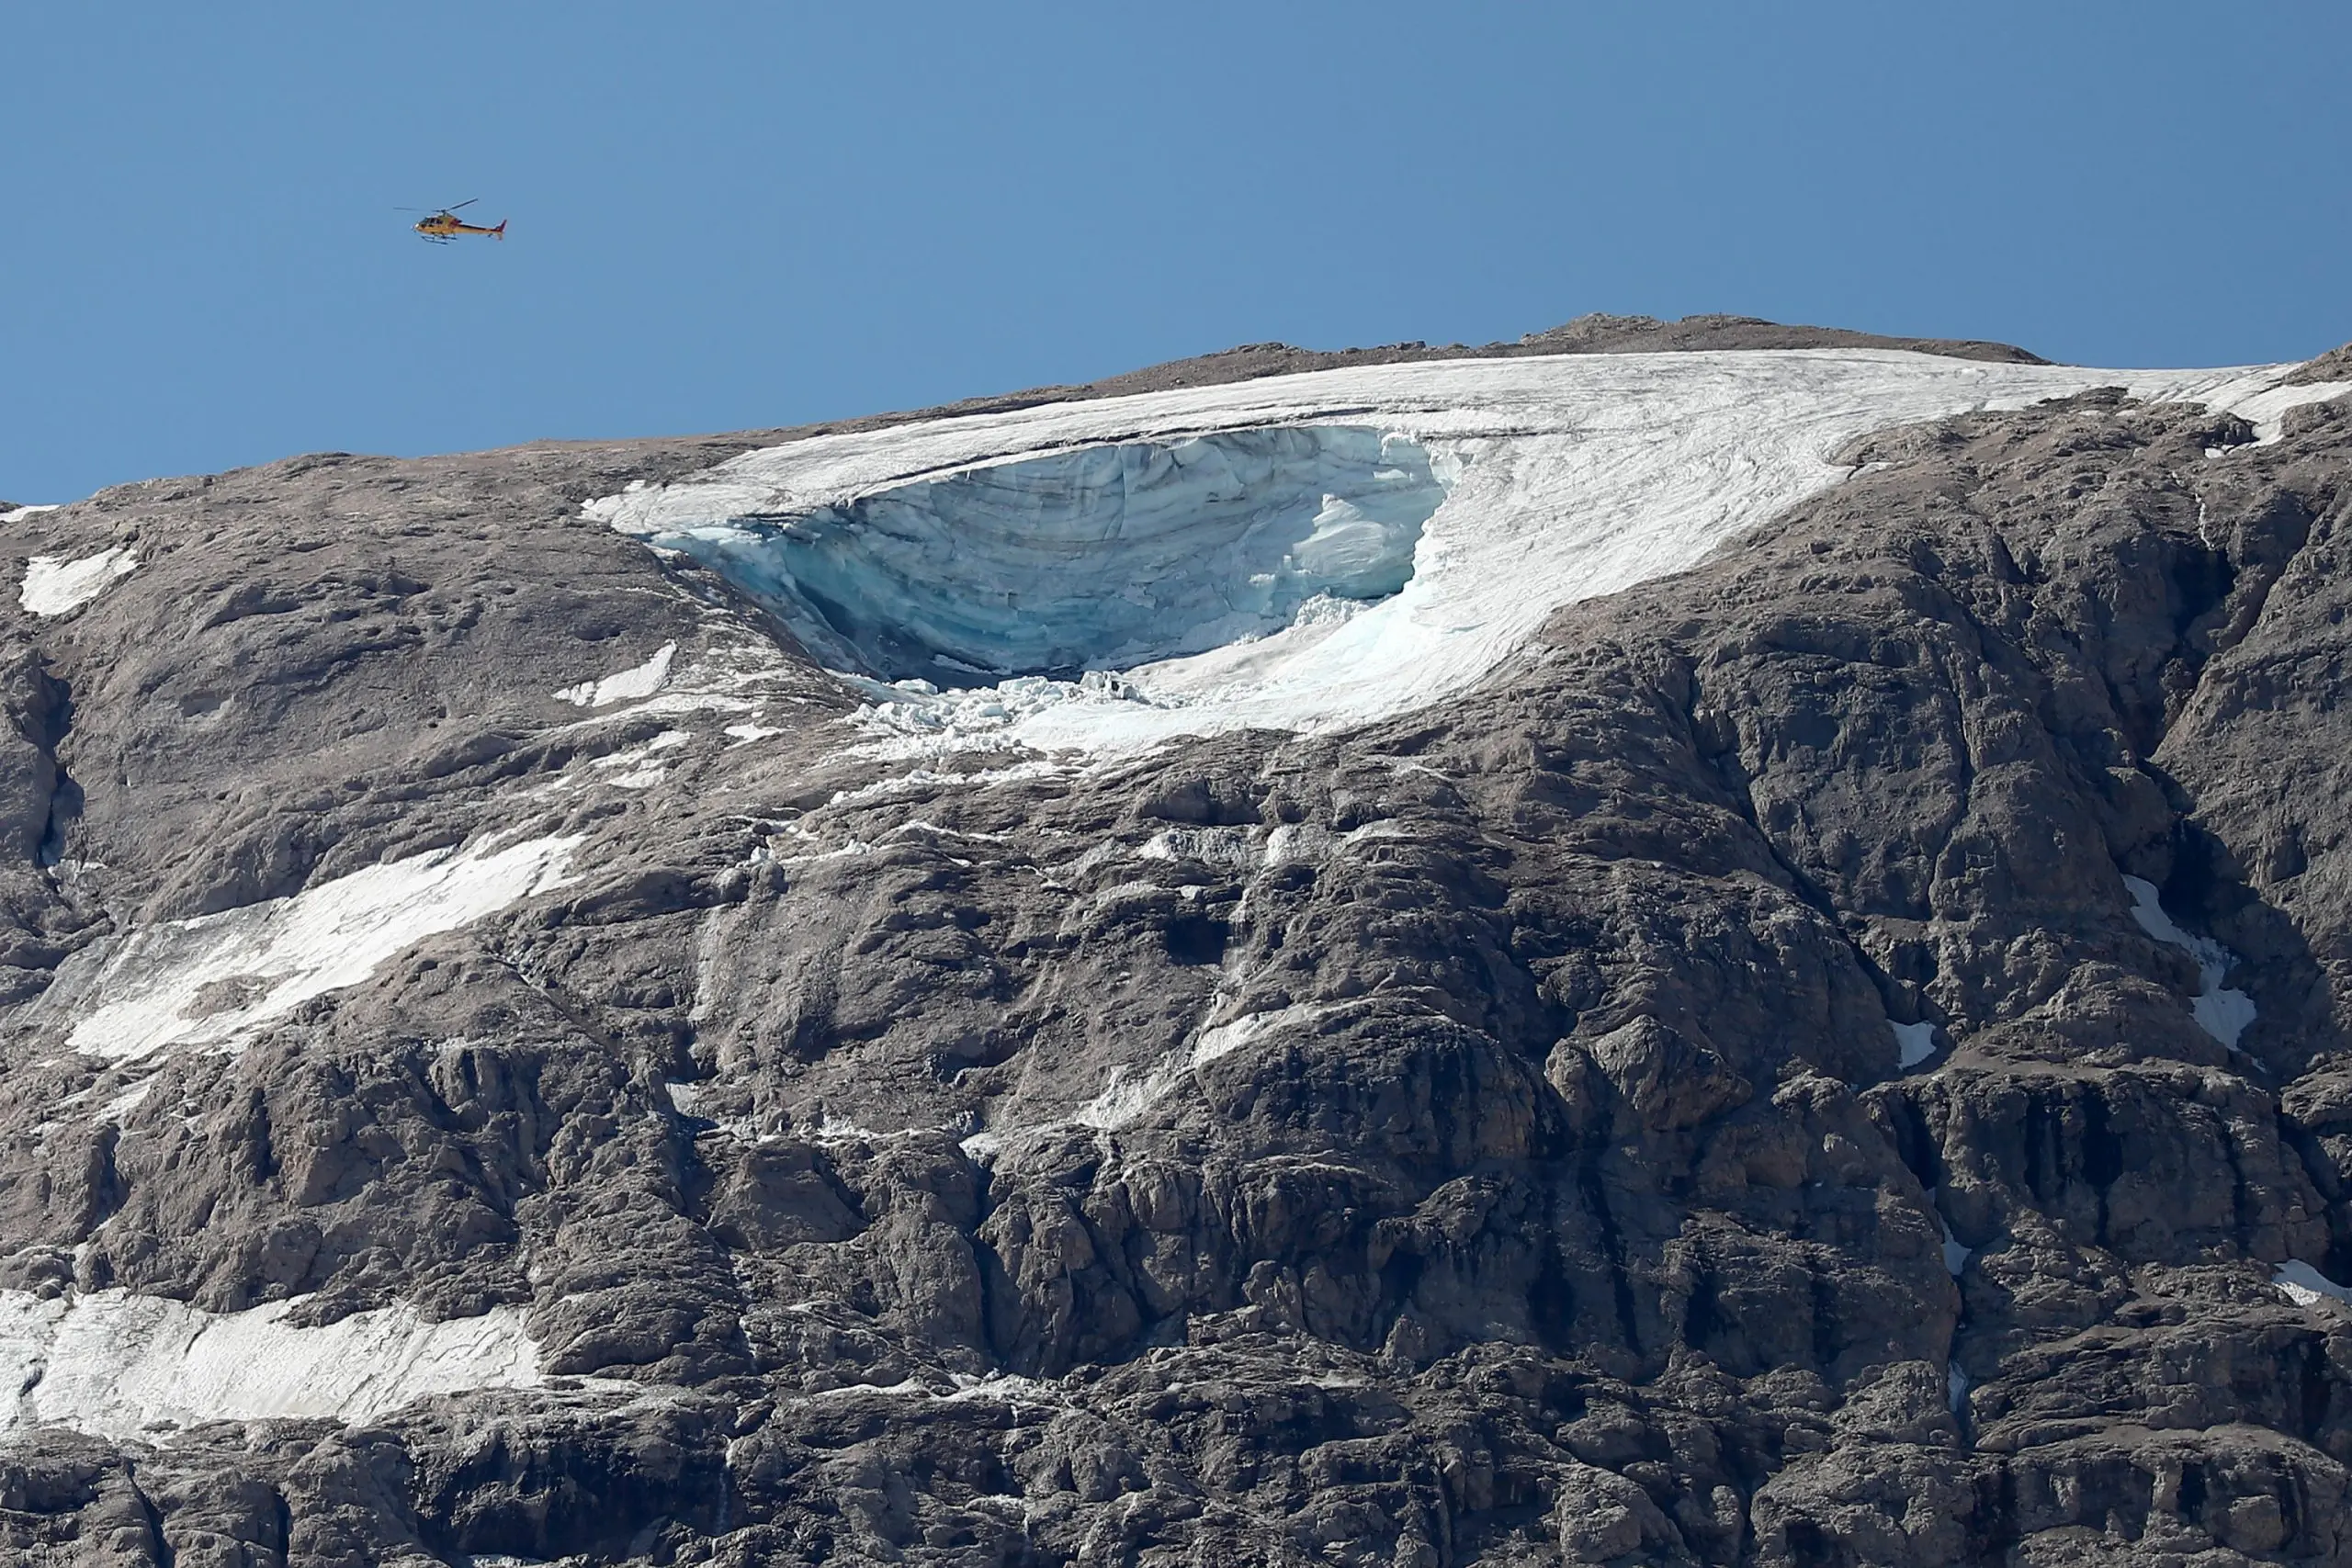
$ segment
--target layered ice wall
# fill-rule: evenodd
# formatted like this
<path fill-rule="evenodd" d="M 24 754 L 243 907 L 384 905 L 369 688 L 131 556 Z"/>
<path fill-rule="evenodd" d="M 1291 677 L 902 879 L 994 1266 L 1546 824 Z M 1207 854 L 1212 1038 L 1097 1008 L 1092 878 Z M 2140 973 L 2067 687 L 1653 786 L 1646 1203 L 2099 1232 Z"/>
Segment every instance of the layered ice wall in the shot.
<path fill-rule="evenodd" d="M 655 544 L 693 553 L 763 599 L 820 659 L 873 675 L 970 685 L 972 676 L 1072 675 L 1188 655 L 1285 628 L 1311 599 L 1374 600 L 1396 592 L 1409 577 L 1421 526 L 1445 495 L 1425 451 L 1408 438 L 1358 426 L 1241 430 L 1170 441 L 1111 444 L 965 470 L 782 516 L 749 515 L 652 536 Z"/>
<path fill-rule="evenodd" d="M 899 680 L 867 713 L 884 748 L 909 756 L 978 744 L 1119 749 L 1237 727 L 1323 729 L 1396 714 L 1457 692 L 1494 668 L 1562 605 L 1691 566 L 1729 539 L 1844 477 L 1838 448 L 1872 430 L 2121 384 L 2132 396 L 2245 409 L 2266 434 L 2290 404 L 2340 395 L 2343 385 L 2282 386 L 2287 367 L 2175 372 L 1994 364 L 1883 349 L 1527 357 L 1361 367 L 936 421 L 800 441 L 746 454 L 701 475 L 588 502 L 587 513 L 653 543 L 693 551 L 776 607 L 820 658 L 853 673 Z"/>

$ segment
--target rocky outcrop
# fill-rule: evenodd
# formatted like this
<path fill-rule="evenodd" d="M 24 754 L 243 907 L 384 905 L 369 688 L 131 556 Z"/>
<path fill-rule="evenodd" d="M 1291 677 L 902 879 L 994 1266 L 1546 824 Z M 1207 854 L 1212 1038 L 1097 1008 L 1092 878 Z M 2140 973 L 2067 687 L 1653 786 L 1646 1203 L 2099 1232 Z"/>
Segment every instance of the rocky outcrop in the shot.
<path fill-rule="evenodd" d="M 1337 736 L 1245 731 L 1102 762 L 1040 755 L 923 769 L 843 747 L 856 694 L 820 671 L 717 577 L 580 518 L 581 501 L 714 462 L 740 443 L 551 447 L 414 462 L 331 456 L 118 492 L 10 525 L 18 556 L 130 547 L 138 568 L 69 617 L 10 615 L 1 852 L 12 1026 L 0 1057 L 0 1280 L 19 1312 L 121 1289 L 230 1317 L 293 1299 L 297 1326 L 406 1308 L 437 1323 L 526 1313 L 536 1371 L 345 1419 L 289 1413 L 197 1423 L 164 1388 L 102 1436 L 23 1419 L 0 1454 L 0 1540 L 27 1562 L 397 1564 L 484 1562 L 1943 1563 L 2352 1562 L 2352 1315 L 2322 1287 L 2352 1277 L 2352 881 L 2336 777 L 2352 411 L 2304 408 L 2269 445 L 2234 418 L 2098 394 L 1885 434 L 1844 455 L 1855 475 L 1694 571 L 1571 607 L 1468 696 Z M 136 1021 L 92 1027 L 135 942 L 150 973 L 186 976 Z M 1561 329 L 1580 346 L 1762 331 L 1729 321 Z M 414 936 L 344 984 L 336 962 L 384 926 Z M 529 845 L 514 897 L 455 919 Z M 594 695 L 658 660 L 637 702 Z"/>

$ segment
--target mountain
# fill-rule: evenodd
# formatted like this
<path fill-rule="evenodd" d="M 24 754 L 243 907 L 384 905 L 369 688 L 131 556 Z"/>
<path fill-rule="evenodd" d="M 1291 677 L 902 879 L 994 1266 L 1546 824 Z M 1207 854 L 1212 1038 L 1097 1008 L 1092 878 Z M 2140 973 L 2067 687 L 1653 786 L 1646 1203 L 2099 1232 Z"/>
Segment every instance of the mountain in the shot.
<path fill-rule="evenodd" d="M 1894 341 L 1730 318 L 1590 319 L 1508 345 L 1314 353 L 1265 344 L 1102 382 L 806 430 L 396 459 L 326 454 L 4 513 L 6 752 L 0 810 L 0 1561 L 37 1565 L 1164 1563 L 2352 1563 L 2352 825 L 2343 803 L 2352 658 L 2352 364 L 2156 373 L 2056 367 L 2001 345 Z"/>

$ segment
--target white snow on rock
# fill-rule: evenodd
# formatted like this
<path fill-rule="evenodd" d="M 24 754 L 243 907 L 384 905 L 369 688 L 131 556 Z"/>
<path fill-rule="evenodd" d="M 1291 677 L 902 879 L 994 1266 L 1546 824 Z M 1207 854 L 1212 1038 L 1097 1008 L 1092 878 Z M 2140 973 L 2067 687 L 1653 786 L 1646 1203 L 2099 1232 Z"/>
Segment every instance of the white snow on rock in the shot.
<path fill-rule="evenodd" d="M 157 1080 L 153 1076 L 141 1080 L 106 1102 L 94 1114 L 93 1121 L 99 1124 L 119 1124 L 134 1111 L 148 1098 Z"/>
<path fill-rule="evenodd" d="M 2156 941 L 2183 949 L 2199 962 L 2201 984 L 2191 1010 L 2199 1024 L 2227 1047 L 2235 1052 L 2244 1031 L 2256 1017 L 2256 1003 L 2243 991 L 2222 987 L 2221 982 L 2236 959 L 2221 944 L 2209 937 L 2193 936 L 2180 929 L 2161 908 L 2158 889 L 2145 879 L 2127 875 L 2123 879 L 2133 899 L 2132 914 L 2140 925 Z"/>
<path fill-rule="evenodd" d="M 19 594 L 20 606 L 33 615 L 48 617 L 65 615 L 93 600 L 111 583 L 133 570 L 139 562 L 130 547 L 117 546 L 85 558 L 70 561 L 55 556 L 37 556 L 28 559 Z"/>
<path fill-rule="evenodd" d="M 1311 1023 L 1329 1010 L 1309 1004 L 1294 1004 L 1275 1010 L 1246 1015 L 1203 1031 L 1194 1043 L 1189 1065 L 1195 1067 L 1210 1063 L 1282 1030 Z"/>
<path fill-rule="evenodd" d="M 982 744 L 1132 750 L 1174 735 L 1251 727 L 1321 730 L 1407 711 L 1461 689 L 1495 667 L 1562 605 L 1691 566 L 1731 537 L 1845 477 L 1830 457 L 1852 438 L 1889 426 L 2120 384 L 2135 396 L 2233 408 L 2279 390 L 2285 367 L 2179 372 L 1991 364 L 1881 349 L 1575 355 L 1359 367 L 1034 408 L 811 438 L 746 454 L 703 474 L 588 502 L 586 513 L 657 547 L 693 552 L 806 630 L 819 655 L 886 678 L 865 716 L 878 750 L 910 757 Z"/>
<path fill-rule="evenodd" d="M 28 504 L 0 512 L 0 525 L 13 524 L 38 514 L 60 509 L 57 504 Z"/>
<path fill-rule="evenodd" d="M 2283 438 L 2284 415 L 2292 409 L 2332 400 L 2352 390 L 2352 382 L 2323 382 L 2280 386 L 2257 393 L 2236 403 L 2232 410 L 2255 426 L 2256 446 L 2271 446 Z"/>
<path fill-rule="evenodd" d="M 1942 1255 L 1949 1273 L 1956 1279 L 1962 1275 L 1973 1250 L 1960 1243 L 1946 1222 L 1939 1222 L 1942 1225 Z"/>
<path fill-rule="evenodd" d="M 613 775 L 597 781 L 609 785 L 635 790 L 647 789 L 661 782 L 667 775 L 667 765 L 654 759 L 656 754 L 690 742 L 692 736 L 688 731 L 673 729 L 660 732 L 645 745 L 593 760 L 590 769 Z"/>
<path fill-rule="evenodd" d="M 2290 1260 L 2275 1267 L 2272 1283 L 2298 1305 L 2311 1306 L 2324 1299 L 2352 1305 L 2352 1290 L 2329 1279 L 2309 1263 L 2300 1260 Z"/>
<path fill-rule="evenodd" d="M 234 1045 L 257 1027 L 313 997 L 368 979 L 380 964 L 425 936 L 458 928 L 521 898 L 566 885 L 564 868 L 581 836 L 541 837 L 501 848 L 453 847 L 367 868 L 281 898 L 136 931 L 125 941 L 70 960 L 30 1014 L 37 1021 L 72 1019 L 69 1048 L 111 1058 L 139 1057 L 171 1044 Z"/>
<path fill-rule="evenodd" d="M 306 1416 L 367 1421 L 428 1394 L 538 1385 L 537 1347 L 526 1333 L 522 1308 L 501 1308 L 479 1317 L 428 1324 L 405 1303 L 355 1314 L 330 1325 L 300 1328 L 286 1322 L 300 1299 L 229 1314 L 209 1314 L 186 1303 L 116 1291 L 45 1300 L 22 1291 L 0 1291 L 0 1388 L 15 1392 L 0 1403 L 0 1434 L 52 1425 L 111 1438 L 155 1438 L 164 1425 L 187 1426 L 209 1420 Z"/>
<path fill-rule="evenodd" d="M 583 682 L 555 692 L 556 699 L 583 707 L 599 708 L 619 702 L 651 697 L 665 682 L 678 646 L 672 642 L 666 643 L 643 663 L 597 681 Z"/>
<path fill-rule="evenodd" d="M 1900 1068 L 1907 1070 L 1924 1063 L 1933 1055 L 1935 1051 L 1933 1023 L 1926 1021 L 1911 1024 L 1895 1023 L 1889 1021 L 1898 1045 Z"/>
<path fill-rule="evenodd" d="M 1181 1057 L 1170 1057 L 1141 1077 L 1131 1076 L 1125 1066 L 1114 1066 L 1100 1093 L 1071 1114 L 1071 1122 L 1100 1130 L 1114 1130 L 1137 1120 L 1182 1080 L 1189 1067 Z"/>

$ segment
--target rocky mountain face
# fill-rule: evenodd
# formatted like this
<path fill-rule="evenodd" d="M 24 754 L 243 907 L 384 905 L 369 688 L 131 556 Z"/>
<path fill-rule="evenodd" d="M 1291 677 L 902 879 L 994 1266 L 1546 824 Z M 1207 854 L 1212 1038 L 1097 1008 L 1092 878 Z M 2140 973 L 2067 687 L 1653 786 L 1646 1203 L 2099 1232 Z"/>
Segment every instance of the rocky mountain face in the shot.
<path fill-rule="evenodd" d="M 822 670 L 739 576 L 616 531 L 582 505 L 787 444 L 797 433 L 394 460 L 327 454 L 7 514 L 0 826 L 0 1377 L 1 1562 L 35 1565 L 978 1564 L 2352 1564 L 2352 1174 L 2351 401 L 2324 378 L 2267 429 L 2211 401 L 2137 400 L 2083 373 L 2063 395 L 1879 428 L 1826 457 L 1846 476 L 1743 526 L 1697 566 L 1559 605 L 1476 682 L 1365 723 L 1231 728 L 1121 748 L 908 742 L 887 723 L 893 688 Z M 1829 349 L 1901 368 L 1919 356 L 1755 322 L 1575 323 L 1528 349 Z M 1104 398 L 1304 369 L 1285 349 L 1191 363 Z"/>

